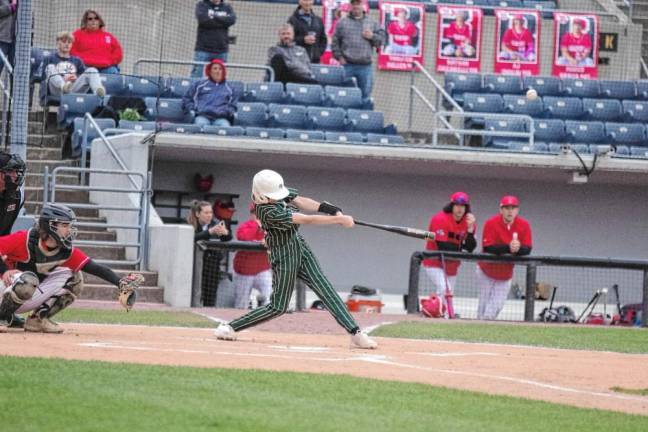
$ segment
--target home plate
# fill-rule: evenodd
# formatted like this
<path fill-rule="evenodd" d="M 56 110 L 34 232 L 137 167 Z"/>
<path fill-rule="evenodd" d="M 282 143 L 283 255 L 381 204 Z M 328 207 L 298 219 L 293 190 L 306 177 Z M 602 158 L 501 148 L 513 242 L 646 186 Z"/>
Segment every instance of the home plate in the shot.
<path fill-rule="evenodd" d="M 317 353 L 329 351 L 329 348 L 325 347 L 301 346 L 276 345 L 270 345 L 269 348 L 280 351 L 289 352 L 296 352 L 305 353 L 310 352 Z"/>

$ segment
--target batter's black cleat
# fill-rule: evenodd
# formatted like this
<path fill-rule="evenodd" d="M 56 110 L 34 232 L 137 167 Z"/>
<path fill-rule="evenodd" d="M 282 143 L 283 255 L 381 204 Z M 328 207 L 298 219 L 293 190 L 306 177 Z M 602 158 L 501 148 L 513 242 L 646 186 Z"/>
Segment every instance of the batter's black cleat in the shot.
<path fill-rule="evenodd" d="M 25 323 L 25 319 L 18 315 L 14 314 L 11 321 L 10 322 L 8 328 L 13 328 L 20 329 L 24 328 Z"/>

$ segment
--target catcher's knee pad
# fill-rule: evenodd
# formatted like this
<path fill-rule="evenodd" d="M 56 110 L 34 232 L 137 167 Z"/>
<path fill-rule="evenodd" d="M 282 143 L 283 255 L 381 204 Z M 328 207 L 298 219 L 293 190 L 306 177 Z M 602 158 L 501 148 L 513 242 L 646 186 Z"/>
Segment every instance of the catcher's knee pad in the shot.
<path fill-rule="evenodd" d="M 31 272 L 24 272 L 15 278 L 11 286 L 6 289 L 0 299 L 0 321 L 10 321 L 15 311 L 19 309 L 19 307 L 32 297 L 39 284 L 38 276 Z"/>
<path fill-rule="evenodd" d="M 52 297 L 42 304 L 35 313 L 41 318 L 48 318 L 52 317 L 58 313 L 62 310 L 66 308 L 76 300 L 76 295 L 66 289 L 66 292 L 62 294 Z"/>
<path fill-rule="evenodd" d="M 70 291 L 75 297 L 80 295 L 82 291 L 84 283 L 83 276 L 81 272 L 74 272 L 73 274 L 64 285 L 64 288 Z"/>

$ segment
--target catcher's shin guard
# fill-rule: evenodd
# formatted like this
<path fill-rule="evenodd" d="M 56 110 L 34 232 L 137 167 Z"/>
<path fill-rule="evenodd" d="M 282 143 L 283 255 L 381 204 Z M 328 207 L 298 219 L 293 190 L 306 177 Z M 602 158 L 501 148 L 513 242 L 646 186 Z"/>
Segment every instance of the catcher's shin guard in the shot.
<path fill-rule="evenodd" d="M 31 272 L 24 272 L 15 278 L 11 286 L 7 288 L 0 299 L 0 323 L 7 325 L 11 322 L 15 311 L 19 309 L 19 307 L 32 297 L 39 284 L 38 276 Z"/>
<path fill-rule="evenodd" d="M 63 287 L 64 293 L 52 297 L 45 302 L 35 311 L 35 315 L 41 318 L 50 318 L 73 303 L 81 292 L 83 287 L 83 278 L 81 272 L 74 272 L 72 276 L 67 281 Z"/>

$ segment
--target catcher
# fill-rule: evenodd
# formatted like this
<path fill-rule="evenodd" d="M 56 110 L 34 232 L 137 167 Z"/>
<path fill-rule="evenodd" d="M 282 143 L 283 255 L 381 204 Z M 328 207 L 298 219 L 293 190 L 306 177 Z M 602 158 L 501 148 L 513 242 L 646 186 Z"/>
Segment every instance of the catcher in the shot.
<path fill-rule="evenodd" d="M 65 205 L 52 203 L 44 205 L 38 223 L 34 228 L 17 232 L 0 238 L 0 274 L 2 274 L 0 284 L 0 333 L 10 324 L 14 313 L 32 312 L 25 322 L 24 330 L 29 332 L 62 333 L 63 329 L 50 319 L 56 314 L 70 305 L 82 291 L 83 285 L 82 271 L 96 276 L 117 286 L 120 292 L 119 301 L 128 311 L 135 303 L 138 285 L 144 280 L 140 274 L 131 274 L 120 279 L 112 270 L 95 262 L 72 244 L 76 236 L 76 218 L 74 212 Z"/>

